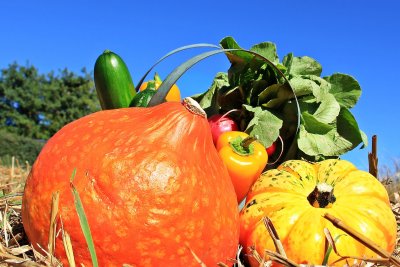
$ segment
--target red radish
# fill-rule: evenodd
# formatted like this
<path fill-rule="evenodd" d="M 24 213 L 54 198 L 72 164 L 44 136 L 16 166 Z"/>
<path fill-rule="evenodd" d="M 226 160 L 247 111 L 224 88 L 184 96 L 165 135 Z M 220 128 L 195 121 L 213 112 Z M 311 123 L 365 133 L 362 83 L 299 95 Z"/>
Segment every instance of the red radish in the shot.
<path fill-rule="evenodd" d="M 276 141 L 272 143 L 272 145 L 267 148 L 266 149 L 267 153 L 269 157 L 275 153 L 276 149 Z"/>
<path fill-rule="evenodd" d="M 223 114 L 215 114 L 208 118 L 208 121 L 210 126 L 214 144 L 215 146 L 217 142 L 220 135 L 225 132 L 230 131 L 235 131 L 239 130 L 238 127 L 237 123 L 231 118 L 227 116 L 227 114 L 221 115 Z"/>

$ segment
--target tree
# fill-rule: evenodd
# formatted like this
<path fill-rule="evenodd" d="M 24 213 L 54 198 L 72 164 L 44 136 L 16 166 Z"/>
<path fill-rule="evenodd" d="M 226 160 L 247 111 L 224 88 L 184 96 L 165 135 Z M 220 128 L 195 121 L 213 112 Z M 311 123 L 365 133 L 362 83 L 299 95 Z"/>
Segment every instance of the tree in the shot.
<path fill-rule="evenodd" d="M 0 130 L 0 165 L 9 165 L 11 162 L 11 157 L 13 156 L 17 158 L 21 163 L 27 161 L 31 164 L 34 162 L 37 156 L 41 150 L 44 144 L 44 142 L 25 137 L 12 133 L 8 132 L 4 130 Z"/>
<path fill-rule="evenodd" d="M 29 136 L 29 133 L 32 133 L 36 123 L 35 115 L 35 110 L 41 110 L 39 92 L 39 80 L 40 78 L 36 70 L 33 66 L 27 67 L 20 67 L 16 64 L 12 64 L 8 69 L 3 69 L 1 73 L 0 82 L 0 122 L 2 128 L 6 127 L 9 132 L 19 133 L 22 135 Z"/>
<path fill-rule="evenodd" d="M 31 65 L 23 66 L 13 63 L 6 69 L 1 69 L 0 80 L 0 128 L 9 132 L 36 139 L 48 139 L 63 126 L 70 122 L 100 109 L 93 81 L 90 74 L 83 68 L 82 75 L 78 75 L 66 69 L 62 70 L 57 76 L 52 71 L 46 75 L 39 74 L 37 69 Z"/>
<path fill-rule="evenodd" d="M 51 135 L 58 131 L 61 127 L 70 122 L 100 109 L 100 106 L 91 76 L 87 73 L 85 69 L 82 70 L 83 76 L 79 76 L 65 69 L 64 69 L 59 77 L 56 77 L 52 74 L 48 76 L 52 83 L 50 83 L 46 91 L 46 102 L 48 104 L 43 115 L 42 125 L 46 126 Z"/>

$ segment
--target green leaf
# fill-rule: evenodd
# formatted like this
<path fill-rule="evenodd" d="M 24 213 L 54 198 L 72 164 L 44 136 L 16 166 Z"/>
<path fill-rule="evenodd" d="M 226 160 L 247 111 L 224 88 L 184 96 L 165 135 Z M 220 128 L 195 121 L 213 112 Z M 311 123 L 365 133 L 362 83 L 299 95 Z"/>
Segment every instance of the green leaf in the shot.
<path fill-rule="evenodd" d="M 230 85 L 233 86 L 245 85 L 249 83 L 258 78 L 259 74 L 255 72 L 248 62 L 245 64 L 234 64 L 230 67 L 228 71 L 229 81 Z"/>
<path fill-rule="evenodd" d="M 360 132 L 363 144 L 361 147 L 362 148 L 364 148 L 368 146 L 368 137 L 361 129 Z"/>
<path fill-rule="evenodd" d="M 299 97 L 304 95 L 308 95 L 314 93 L 312 92 L 317 91 L 319 90 L 319 86 L 314 82 L 308 79 L 305 79 L 300 76 L 295 76 L 289 80 L 291 85 L 294 90 L 296 95 Z"/>
<path fill-rule="evenodd" d="M 313 94 L 318 102 L 321 102 L 330 91 L 331 86 L 327 81 L 320 77 L 313 75 L 302 75 L 301 77 L 304 79 L 306 79 L 311 81 L 318 86 L 312 86 Z"/>
<path fill-rule="evenodd" d="M 279 64 L 279 59 L 276 52 L 276 45 L 270 42 L 265 42 L 255 45 L 249 50 L 242 49 L 232 37 L 227 37 L 220 41 L 220 45 L 225 49 L 234 49 L 237 51 L 233 51 L 226 54 L 231 64 L 228 72 L 231 85 L 242 85 L 253 80 L 258 80 L 261 75 L 264 79 L 269 81 L 272 78 L 275 82 L 280 77 L 275 77 L 280 75 L 284 78 L 282 71 L 286 68 Z M 271 65 L 273 65 L 273 69 L 271 69 Z M 264 72 L 263 74 L 259 72 Z"/>
<path fill-rule="evenodd" d="M 282 120 L 275 115 L 271 112 L 267 110 L 264 110 L 260 107 L 254 107 L 247 105 L 242 105 L 246 110 L 254 114 L 253 119 L 249 123 L 247 127 L 246 132 L 250 135 L 256 137 L 265 147 L 269 147 L 279 136 L 279 131 L 282 126 Z"/>
<path fill-rule="evenodd" d="M 261 103 L 263 107 L 270 108 L 278 108 L 283 104 L 294 97 L 293 92 L 291 88 L 288 83 L 283 83 L 285 84 L 274 84 L 270 86 L 267 87 L 264 91 L 260 93 L 259 98 L 259 103 Z"/>
<path fill-rule="evenodd" d="M 331 104 L 321 104 L 319 108 L 313 115 L 305 111 L 302 112 L 301 124 L 298 139 L 298 145 L 299 149 L 309 156 L 322 157 L 339 156 L 353 149 L 361 143 L 366 144 L 367 139 L 364 133 L 360 131 L 354 118 L 350 112 L 345 108 L 339 106 L 339 113 L 336 115 L 330 113 L 336 113 L 339 104 L 332 104 L 337 101 L 332 99 L 335 97 L 331 96 Z M 333 118 L 332 123 L 323 123 L 320 119 L 322 118 L 327 122 Z M 303 102 L 302 107 L 306 106 Z"/>
<path fill-rule="evenodd" d="M 226 54 L 229 60 L 232 64 L 237 63 L 242 63 L 249 62 L 254 56 L 248 53 L 241 51 L 233 51 L 231 52 Z M 242 49 L 237 43 L 234 39 L 234 38 L 229 36 L 224 38 L 220 41 L 220 43 L 221 47 L 225 49 L 236 49 L 238 50 Z"/>
<path fill-rule="evenodd" d="M 73 173 L 70 179 L 70 184 L 74 200 L 75 207 L 77 212 L 81 228 L 88 246 L 89 251 L 91 256 L 93 267 L 99 267 L 98 262 L 94 244 L 90 229 L 90 227 L 85 213 L 83 205 L 80 198 L 79 194 L 74 185 L 73 182 L 76 173 L 76 169 L 74 169 Z"/>
<path fill-rule="evenodd" d="M 331 94 L 326 94 L 325 96 L 322 100 L 318 108 L 314 114 L 313 115 L 317 120 L 323 123 L 330 123 L 334 122 L 339 114 L 340 110 L 340 106 L 333 95 Z"/>
<path fill-rule="evenodd" d="M 286 143 L 286 140 L 292 139 L 297 133 L 299 129 L 298 128 L 300 124 L 301 110 L 303 110 L 299 107 L 299 103 L 293 100 L 289 100 L 288 102 L 283 105 L 282 109 L 280 109 L 279 115 L 283 120 L 283 124 L 281 132 L 281 136 L 284 140 Z"/>
<path fill-rule="evenodd" d="M 259 105 L 259 94 L 267 88 L 268 84 L 268 82 L 262 79 L 254 81 L 253 82 L 249 92 L 246 100 L 246 104 L 248 104 L 252 106 L 256 106 Z"/>
<path fill-rule="evenodd" d="M 218 105 L 222 107 L 224 111 L 228 111 L 232 109 L 240 109 L 245 102 L 245 95 L 243 91 L 241 86 L 237 86 L 232 88 L 230 87 L 224 87 L 219 90 L 218 95 Z"/>
<path fill-rule="evenodd" d="M 207 114 L 209 116 L 218 113 L 219 108 L 218 101 L 218 92 L 221 88 L 229 86 L 227 74 L 222 72 L 218 72 L 215 76 L 211 86 L 207 91 L 201 94 L 196 95 L 192 96 L 193 99 L 197 101 Z"/>
<path fill-rule="evenodd" d="M 326 133 L 321 129 L 320 133 L 311 133 L 306 130 L 304 125 L 301 125 L 297 141 L 299 149 L 309 156 L 319 157 L 320 156 L 338 156 L 343 154 L 353 148 L 352 143 L 340 136 L 337 132 L 335 128 L 330 131 Z"/>
<path fill-rule="evenodd" d="M 339 73 L 337 73 L 330 76 L 323 78 L 331 84 L 330 92 L 335 96 L 336 99 L 342 107 L 351 108 L 356 104 L 361 94 L 361 88 L 358 82 L 352 76 Z"/>
<path fill-rule="evenodd" d="M 277 51 L 276 46 L 274 43 L 270 42 L 262 42 L 251 47 L 250 50 L 256 52 L 261 55 L 268 59 L 275 64 L 278 64 L 279 62 L 279 58 L 277 54 Z"/>
<path fill-rule="evenodd" d="M 308 133 L 313 133 L 322 135 L 326 134 L 334 128 L 333 126 L 322 122 L 316 119 L 316 117 L 312 115 L 305 111 L 303 113 L 302 111 L 301 121 L 304 128 Z"/>
<path fill-rule="evenodd" d="M 287 69 L 287 74 L 292 75 L 313 75 L 320 76 L 322 72 L 322 66 L 314 59 L 310 57 L 306 56 L 300 57 L 296 57 L 291 53 L 289 53 L 289 54 L 285 56 L 283 60 L 283 64 Z"/>
<path fill-rule="evenodd" d="M 330 85 L 324 80 L 314 75 L 307 75 L 303 76 L 296 76 L 290 80 L 291 83 L 299 99 L 302 110 L 307 110 L 311 114 L 318 120 L 324 123 L 331 123 L 335 121 L 340 111 L 340 106 L 335 97 L 331 94 L 329 92 Z"/>
<path fill-rule="evenodd" d="M 357 146 L 361 143 L 363 143 L 363 147 L 367 145 L 367 139 L 365 134 L 361 131 L 360 130 L 357 122 L 352 114 L 347 108 L 343 107 L 342 107 L 340 111 L 339 115 L 337 118 L 337 130 L 340 135 L 344 138 L 352 143 L 352 147 L 356 147 Z"/>

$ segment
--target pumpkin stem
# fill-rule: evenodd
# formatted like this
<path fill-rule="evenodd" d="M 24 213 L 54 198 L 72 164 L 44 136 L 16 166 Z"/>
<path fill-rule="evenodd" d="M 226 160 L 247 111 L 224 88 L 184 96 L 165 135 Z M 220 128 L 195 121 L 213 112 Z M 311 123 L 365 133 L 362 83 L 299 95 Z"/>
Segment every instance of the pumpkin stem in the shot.
<path fill-rule="evenodd" d="M 335 201 L 336 201 L 336 197 L 334 196 L 333 191 L 334 191 L 332 186 L 326 183 L 319 183 L 309 195 L 307 199 L 312 206 L 318 208 L 330 208 Z"/>
<path fill-rule="evenodd" d="M 197 102 L 193 99 L 189 97 L 187 97 L 182 100 L 182 103 L 186 109 L 195 114 L 201 116 L 205 118 L 207 118 L 207 114 L 206 113 L 201 107 L 198 102 Z"/>

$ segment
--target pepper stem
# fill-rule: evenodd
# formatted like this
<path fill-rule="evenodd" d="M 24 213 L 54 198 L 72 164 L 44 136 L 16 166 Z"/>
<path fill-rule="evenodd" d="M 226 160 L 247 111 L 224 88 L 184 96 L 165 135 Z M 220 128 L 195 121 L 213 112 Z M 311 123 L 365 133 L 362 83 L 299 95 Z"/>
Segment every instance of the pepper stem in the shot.
<path fill-rule="evenodd" d="M 246 149 L 248 149 L 251 144 L 258 139 L 252 136 L 249 136 L 245 138 L 241 141 L 241 145 Z"/>
<path fill-rule="evenodd" d="M 335 201 L 336 201 L 336 197 L 334 196 L 333 191 L 334 191 L 332 185 L 330 185 L 326 183 L 320 183 L 318 184 L 317 184 L 313 191 L 308 195 L 307 199 L 312 206 L 318 208 L 330 208 Z"/>
<path fill-rule="evenodd" d="M 239 136 L 235 138 L 230 142 L 230 145 L 233 151 L 238 154 L 242 156 L 246 156 L 251 155 L 254 153 L 254 148 L 252 144 L 253 142 L 257 140 L 255 137 L 253 137 L 249 136 L 243 139 L 241 136 Z"/>

